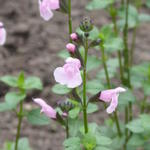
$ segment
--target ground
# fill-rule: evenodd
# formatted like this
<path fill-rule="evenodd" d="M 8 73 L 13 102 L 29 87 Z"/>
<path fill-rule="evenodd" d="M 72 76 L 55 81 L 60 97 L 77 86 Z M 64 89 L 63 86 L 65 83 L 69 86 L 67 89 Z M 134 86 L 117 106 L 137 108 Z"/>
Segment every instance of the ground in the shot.
<path fill-rule="evenodd" d="M 55 82 L 53 76 L 53 70 L 63 62 L 57 56 L 57 52 L 65 48 L 68 38 L 67 16 L 59 12 L 55 12 L 52 20 L 48 22 L 43 21 L 40 17 L 38 9 L 38 0 L 22 0 L 18 1 L 12 0 L 6 0 L 4 1 L 0 0 L 0 21 L 4 22 L 6 28 L 8 32 L 7 41 L 6 45 L 4 47 L 0 47 L 0 76 L 8 74 L 17 75 L 22 69 L 26 75 L 31 76 L 29 75 L 39 76 L 42 80 L 44 84 L 44 90 L 40 92 L 29 93 L 29 97 L 27 99 L 26 107 L 31 107 L 32 104 L 31 97 L 41 97 L 47 100 L 48 103 L 55 105 L 57 101 L 61 99 L 61 97 L 55 95 L 51 92 L 51 88 Z M 62 150 L 62 144 L 64 136 L 64 132 L 59 125 L 55 123 L 51 123 L 50 126 L 38 127 L 32 126 L 28 124 L 26 120 L 24 120 L 21 133 L 21 137 L 28 137 L 33 150 Z M 100 27 L 105 24 L 111 21 L 107 13 L 103 11 L 86 12 L 84 8 L 86 3 L 85 0 L 80 0 L 80 2 L 74 0 L 72 5 L 73 9 L 72 13 L 73 19 L 73 30 L 77 27 L 84 15 L 85 16 L 91 16 L 94 23 Z M 138 31 L 136 43 L 136 49 L 135 53 L 136 63 L 146 60 L 150 60 L 149 42 L 150 36 L 150 25 L 146 23 L 138 27 Z M 4 140 L 14 140 L 16 131 L 17 119 L 16 121 L 15 116 L 11 111 L 6 113 L 0 113 L 0 147 L 2 147 Z M 4 94 L 9 90 L 6 86 L 0 83 L 0 101 L 4 101 Z M 104 120 L 103 114 L 96 113 L 92 119 L 97 122 Z M 149 13 L 150 13 L 150 10 L 145 10 Z"/>

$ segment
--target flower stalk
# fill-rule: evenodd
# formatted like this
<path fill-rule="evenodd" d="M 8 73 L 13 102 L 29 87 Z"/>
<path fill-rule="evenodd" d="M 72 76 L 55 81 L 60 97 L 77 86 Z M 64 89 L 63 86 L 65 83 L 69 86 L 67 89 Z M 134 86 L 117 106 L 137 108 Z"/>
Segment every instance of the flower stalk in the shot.
<path fill-rule="evenodd" d="M 72 33 L 72 22 L 71 9 L 71 0 L 68 0 L 68 19 L 69 33 L 69 42 L 72 43 L 72 40 L 70 36 Z"/>

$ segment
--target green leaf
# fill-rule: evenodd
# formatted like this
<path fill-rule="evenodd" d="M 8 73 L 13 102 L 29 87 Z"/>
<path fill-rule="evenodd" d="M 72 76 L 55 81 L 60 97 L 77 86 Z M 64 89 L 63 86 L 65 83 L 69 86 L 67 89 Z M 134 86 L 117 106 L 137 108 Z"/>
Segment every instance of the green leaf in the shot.
<path fill-rule="evenodd" d="M 144 128 L 142 127 L 142 123 L 140 119 L 136 119 L 130 122 L 126 125 L 127 128 L 134 133 L 140 133 L 144 132 Z"/>
<path fill-rule="evenodd" d="M 140 114 L 141 123 L 143 127 L 146 132 L 150 132 L 150 115 L 146 114 L 142 114 L 141 116 Z"/>
<path fill-rule="evenodd" d="M 73 119 L 78 117 L 78 116 L 80 112 L 80 107 L 75 107 L 75 108 L 69 111 L 69 117 Z"/>
<path fill-rule="evenodd" d="M 90 80 L 92 81 L 88 81 L 87 84 L 87 92 L 94 95 L 95 94 L 103 90 L 104 89 L 104 85 L 101 84 L 100 81 L 96 80 Z"/>
<path fill-rule="evenodd" d="M 89 103 L 87 108 L 87 112 L 88 114 L 93 113 L 97 111 L 98 111 L 98 106 L 96 104 L 90 103 Z"/>
<path fill-rule="evenodd" d="M 21 138 L 20 140 L 19 138 L 18 149 L 19 150 L 31 150 L 28 139 L 26 138 Z"/>
<path fill-rule="evenodd" d="M 63 59 L 65 59 L 69 57 L 70 56 L 67 50 L 66 49 L 61 51 L 58 53 L 58 56 Z"/>
<path fill-rule="evenodd" d="M 86 7 L 87 10 L 94 10 L 107 8 L 108 6 L 114 2 L 114 0 L 92 0 L 91 3 L 90 1 Z"/>
<path fill-rule="evenodd" d="M 108 147 L 99 146 L 94 149 L 95 150 L 110 150 L 112 149 L 106 148 Z"/>
<path fill-rule="evenodd" d="M 66 139 L 63 144 L 65 146 L 65 150 L 80 150 L 81 149 L 80 144 L 81 146 L 80 142 L 80 138 L 76 137 L 73 137 Z"/>
<path fill-rule="evenodd" d="M 50 123 L 50 119 L 43 114 L 40 113 L 40 109 L 34 109 L 30 111 L 27 115 L 27 120 L 33 125 L 48 125 Z"/>
<path fill-rule="evenodd" d="M 126 92 L 120 94 L 119 97 L 119 106 L 122 106 L 120 105 L 124 106 L 128 105 L 128 102 L 132 102 L 132 103 L 136 101 L 136 99 L 134 95 L 133 95 L 131 90 L 128 89 Z"/>
<path fill-rule="evenodd" d="M 134 135 L 132 136 L 131 137 L 128 142 L 128 145 L 136 147 L 142 146 L 145 142 L 145 140 L 143 139 L 144 138 L 138 135 Z"/>
<path fill-rule="evenodd" d="M 3 112 L 11 110 L 12 108 L 8 103 L 4 102 L 0 103 L 0 112 Z"/>
<path fill-rule="evenodd" d="M 148 81 L 146 82 L 144 82 L 143 85 L 144 95 L 146 96 L 150 96 L 150 82 Z"/>
<path fill-rule="evenodd" d="M 89 55 L 91 56 L 88 56 L 87 61 L 87 71 L 90 71 L 99 67 L 101 63 L 101 60 L 97 57 L 93 55 Z"/>
<path fill-rule="evenodd" d="M 40 78 L 36 77 L 29 77 L 25 80 L 24 89 L 28 90 L 33 89 L 42 90 L 43 86 L 41 81 Z"/>
<path fill-rule="evenodd" d="M 150 15 L 148 14 L 141 13 L 143 14 L 139 14 L 139 20 L 141 23 L 144 22 L 150 22 Z"/>
<path fill-rule="evenodd" d="M 87 150 L 93 150 L 96 146 L 96 140 L 95 135 L 89 132 L 86 134 L 84 134 L 82 141 L 82 143 Z"/>
<path fill-rule="evenodd" d="M 52 87 L 52 91 L 56 94 L 57 94 L 63 95 L 68 93 L 72 90 L 71 89 L 66 87 L 66 86 L 60 84 L 56 84 Z"/>
<path fill-rule="evenodd" d="M 98 135 L 100 136 L 96 136 L 96 140 L 98 145 L 107 146 L 105 145 L 110 145 L 112 142 L 113 141 L 109 138 L 104 136 Z"/>
<path fill-rule="evenodd" d="M 5 95 L 5 99 L 6 103 L 13 109 L 16 108 L 16 107 L 19 103 L 25 99 L 26 95 L 25 93 L 18 93 L 14 92 L 10 92 Z"/>
<path fill-rule="evenodd" d="M 8 75 L 8 76 L 1 77 L 0 80 L 6 84 L 11 87 L 17 87 L 18 85 L 17 81 L 17 77 L 11 76 Z"/>
<path fill-rule="evenodd" d="M 150 0 L 146 0 L 146 4 L 149 9 L 150 7 Z"/>
<path fill-rule="evenodd" d="M 118 137 L 113 138 L 113 139 L 112 143 L 110 147 L 114 150 L 121 150 L 124 144 L 125 138 L 123 135 L 121 138 L 117 136 Z"/>
<path fill-rule="evenodd" d="M 111 38 L 105 41 L 104 43 L 104 47 L 107 52 L 116 52 L 114 51 L 122 50 L 124 47 L 123 40 L 119 37 L 115 38 Z"/>
<path fill-rule="evenodd" d="M 138 11 L 137 11 L 136 7 L 132 6 L 134 5 L 129 5 L 128 18 L 128 27 L 131 28 L 132 28 L 138 25 L 139 21 L 138 15 Z M 118 21 L 118 26 L 121 28 L 123 28 L 125 24 L 126 17 L 125 16 L 126 12 L 125 14 L 126 10 L 125 7 L 122 7 L 118 12 L 119 17 L 120 15 L 121 20 Z"/>

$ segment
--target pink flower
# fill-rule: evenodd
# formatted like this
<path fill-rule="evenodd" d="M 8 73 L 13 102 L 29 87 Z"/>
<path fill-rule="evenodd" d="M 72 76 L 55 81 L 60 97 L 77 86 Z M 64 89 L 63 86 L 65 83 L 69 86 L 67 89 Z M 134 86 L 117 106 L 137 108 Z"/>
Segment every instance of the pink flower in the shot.
<path fill-rule="evenodd" d="M 76 49 L 76 46 L 74 44 L 70 43 L 69 42 L 66 46 L 67 50 L 72 53 L 74 53 Z"/>
<path fill-rule="evenodd" d="M 35 98 L 37 99 L 33 99 L 33 101 L 42 107 L 41 112 L 42 113 L 43 113 L 48 117 L 54 119 L 56 119 L 56 113 L 55 109 L 54 109 L 50 106 L 43 100 L 39 98 Z"/>
<path fill-rule="evenodd" d="M 50 20 L 53 16 L 53 14 L 52 10 L 55 10 L 59 8 L 59 0 L 41 0 L 43 1 L 39 0 L 39 4 L 40 14 L 42 18 L 46 21 Z"/>
<path fill-rule="evenodd" d="M 79 70 L 81 66 L 80 60 L 75 58 L 70 57 L 66 59 L 66 63 L 63 67 L 59 67 L 54 70 L 54 77 L 56 81 L 57 82 L 63 85 L 65 85 L 69 88 L 74 88 L 79 86 L 79 84 L 80 86 L 82 82 L 81 73 L 80 75 L 80 70 Z"/>
<path fill-rule="evenodd" d="M 107 109 L 107 113 L 109 113 L 109 114 L 115 111 L 116 108 L 118 104 L 118 99 L 119 93 L 124 92 L 127 90 L 121 87 L 118 87 L 118 88 L 107 90 L 101 92 L 99 98 L 101 100 L 105 102 L 110 102 L 110 105 Z"/>
<path fill-rule="evenodd" d="M 0 22 L 0 45 L 4 45 L 6 40 L 6 34 L 7 34 L 2 22 Z"/>
<path fill-rule="evenodd" d="M 76 41 L 78 39 L 78 35 L 76 33 L 72 33 L 70 36 L 73 41 Z"/>

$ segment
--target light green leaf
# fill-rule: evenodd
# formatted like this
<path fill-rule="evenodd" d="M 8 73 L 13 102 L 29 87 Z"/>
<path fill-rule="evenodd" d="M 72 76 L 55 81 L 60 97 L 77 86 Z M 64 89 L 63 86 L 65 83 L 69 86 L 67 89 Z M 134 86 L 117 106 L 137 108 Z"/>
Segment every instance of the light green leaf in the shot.
<path fill-rule="evenodd" d="M 40 78 L 36 77 L 29 77 L 25 80 L 24 89 L 30 90 L 28 89 L 33 89 L 42 90 L 43 86 L 41 81 Z"/>
<path fill-rule="evenodd" d="M 103 9 L 107 7 L 115 1 L 113 0 L 92 0 L 91 3 L 90 1 L 86 7 L 87 10 L 92 10 Z"/>
<path fill-rule="evenodd" d="M 96 104 L 90 103 L 89 103 L 87 108 L 87 112 L 88 114 L 93 113 L 97 111 L 98 111 L 98 106 Z"/>
<path fill-rule="evenodd" d="M 134 133 L 140 133 L 144 132 L 144 128 L 142 127 L 142 123 L 140 119 L 136 119 L 130 122 L 126 125 L 127 128 Z"/>
<path fill-rule="evenodd" d="M 95 79 L 95 80 L 88 81 L 87 84 L 87 92 L 94 95 L 95 94 L 103 90 L 104 89 L 104 85 L 101 84 L 100 81 L 99 81 Z"/>
<path fill-rule="evenodd" d="M 150 0 L 146 0 L 146 4 L 148 8 L 149 7 L 150 9 Z"/>
<path fill-rule="evenodd" d="M 56 84 L 52 87 L 52 91 L 56 94 L 57 94 L 63 95 L 68 93 L 72 90 L 63 85 L 57 84 Z"/>
<path fill-rule="evenodd" d="M 139 14 L 139 20 L 141 23 L 144 22 L 150 22 L 150 15 L 148 14 L 141 13 L 143 14 Z"/>
<path fill-rule="evenodd" d="M 46 116 L 45 115 L 40 113 L 40 109 L 34 109 L 30 111 L 27 115 L 27 120 L 33 125 L 48 125 L 50 123 L 50 119 Z"/>
<path fill-rule="evenodd" d="M 16 107 L 19 103 L 25 99 L 26 95 L 25 93 L 18 93 L 14 92 L 10 92 L 5 95 L 5 99 L 6 103 L 13 109 L 16 108 Z"/>
<path fill-rule="evenodd" d="M 12 109 L 12 105 L 11 107 L 8 103 L 5 102 L 1 102 L 3 103 L 0 103 L 0 112 L 3 112 L 8 111 Z"/>
<path fill-rule="evenodd" d="M 78 116 L 80 112 L 80 107 L 75 107 L 75 108 L 69 111 L 69 117 L 73 119 L 77 117 L 78 117 Z"/>
<path fill-rule="evenodd" d="M 114 51 L 122 50 L 124 47 L 123 40 L 119 37 L 115 38 L 111 38 L 105 41 L 104 43 L 104 47 L 107 52 L 116 52 Z"/>
<path fill-rule="evenodd" d="M 108 147 L 99 146 L 94 149 L 95 150 L 110 150 L 112 149 L 106 148 Z"/>
<path fill-rule="evenodd" d="M 66 49 L 61 51 L 58 53 L 58 56 L 63 59 L 65 59 L 69 57 L 70 56 L 67 50 Z"/>
<path fill-rule="evenodd" d="M 136 147 L 141 146 L 145 143 L 145 139 L 144 141 L 143 137 L 140 136 L 135 134 L 136 135 L 131 136 L 131 137 L 128 142 L 128 145 Z"/>
<path fill-rule="evenodd" d="M 101 60 L 97 57 L 93 55 L 89 55 L 91 56 L 88 56 L 87 63 L 87 71 L 90 71 L 99 67 L 101 63 Z"/>
<path fill-rule="evenodd" d="M 18 85 L 17 81 L 17 77 L 11 76 L 7 75 L 9 76 L 4 76 L 0 78 L 0 80 L 6 84 L 11 87 L 17 87 Z"/>
<path fill-rule="evenodd" d="M 19 88 L 23 88 L 25 79 L 24 77 L 24 73 L 22 72 L 21 72 L 18 77 L 17 81 L 18 85 Z"/>
<path fill-rule="evenodd" d="M 141 123 L 143 127 L 146 132 L 150 132 L 150 115 L 146 114 L 142 114 L 141 116 L 140 114 Z"/>
<path fill-rule="evenodd" d="M 110 145 L 112 142 L 113 141 L 109 138 L 104 136 L 98 135 L 100 136 L 96 136 L 96 140 L 98 145 L 107 146 L 105 145 Z"/>

